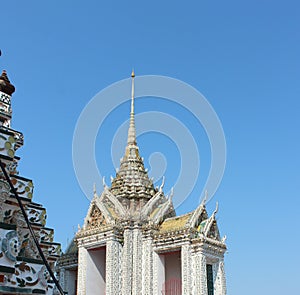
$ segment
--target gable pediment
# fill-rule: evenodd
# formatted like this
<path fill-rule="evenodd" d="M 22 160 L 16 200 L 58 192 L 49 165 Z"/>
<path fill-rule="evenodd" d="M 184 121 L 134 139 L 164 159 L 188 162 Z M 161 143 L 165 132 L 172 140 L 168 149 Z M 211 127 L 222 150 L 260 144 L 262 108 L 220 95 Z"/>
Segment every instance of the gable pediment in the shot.
<path fill-rule="evenodd" d="M 95 203 L 93 205 L 89 213 L 86 218 L 86 222 L 85 225 L 86 229 L 102 227 L 100 226 L 106 226 L 107 224 L 106 220 L 103 214 Z"/>
<path fill-rule="evenodd" d="M 198 232 L 208 238 L 217 239 L 215 240 L 220 240 L 220 235 L 219 230 L 217 224 L 217 222 L 215 218 L 210 217 L 210 218 L 203 220 L 199 225 L 197 229 Z"/>
<path fill-rule="evenodd" d="M 112 214 L 112 209 L 104 202 L 102 196 L 100 198 L 95 194 L 94 198 L 91 203 L 86 216 L 84 223 L 84 229 L 96 228 L 103 227 L 114 224 L 114 218 Z"/>

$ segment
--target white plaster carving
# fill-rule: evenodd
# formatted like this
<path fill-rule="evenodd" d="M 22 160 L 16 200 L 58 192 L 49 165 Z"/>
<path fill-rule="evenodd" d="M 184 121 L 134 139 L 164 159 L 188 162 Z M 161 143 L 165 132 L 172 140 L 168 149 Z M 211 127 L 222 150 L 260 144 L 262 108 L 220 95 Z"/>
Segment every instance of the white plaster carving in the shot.
<path fill-rule="evenodd" d="M 143 239 L 142 256 L 142 294 L 145 295 L 152 295 L 153 293 L 153 254 L 152 239 L 151 237 L 147 237 Z"/>
<path fill-rule="evenodd" d="M 190 295 L 191 293 L 192 282 L 191 273 L 191 247 L 189 243 L 185 243 L 187 244 L 182 245 L 181 250 L 181 261 L 182 281 L 182 294 Z"/>
<path fill-rule="evenodd" d="M 196 209 L 191 216 L 189 220 L 186 225 L 187 227 L 191 227 L 192 228 L 196 226 L 196 223 L 203 212 L 204 210 L 205 212 L 205 206 L 201 203 Z"/>
<path fill-rule="evenodd" d="M 104 191 L 109 200 L 114 204 L 115 208 L 118 212 L 120 217 L 125 217 L 126 213 L 126 209 L 123 206 L 114 195 L 110 192 L 109 192 L 108 188 L 105 188 L 105 191 Z"/>
<path fill-rule="evenodd" d="M 120 270 L 121 246 L 119 242 L 114 240 L 109 240 L 106 244 L 106 295 L 117 295 L 121 294 L 121 281 Z"/>
<path fill-rule="evenodd" d="M 159 191 L 150 199 L 142 209 L 141 214 L 144 218 L 150 215 L 152 212 L 156 203 L 160 200 L 163 195 L 160 191 Z"/>
<path fill-rule="evenodd" d="M 132 290 L 132 275 L 133 263 L 132 258 L 133 260 L 132 243 L 133 238 L 132 235 L 132 231 L 129 229 L 125 229 L 124 232 L 124 244 L 122 254 L 122 294 L 131 294 Z"/>
<path fill-rule="evenodd" d="M 171 192 L 171 194 L 167 201 L 163 204 L 158 212 L 154 217 L 153 220 L 154 224 L 160 224 L 164 217 L 173 206 L 172 199 L 173 194 Z"/>
<path fill-rule="evenodd" d="M 78 248 L 78 272 L 77 283 L 78 281 L 77 295 L 89 295 L 87 294 L 86 293 L 86 277 L 87 259 L 87 249 L 86 249 L 82 246 Z"/>

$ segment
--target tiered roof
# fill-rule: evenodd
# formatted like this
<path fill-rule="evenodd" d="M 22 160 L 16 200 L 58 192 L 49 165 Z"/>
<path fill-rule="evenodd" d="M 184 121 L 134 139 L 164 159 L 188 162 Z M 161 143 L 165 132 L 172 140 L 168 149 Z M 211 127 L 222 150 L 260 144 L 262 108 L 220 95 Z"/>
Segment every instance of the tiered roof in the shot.
<path fill-rule="evenodd" d="M 130 123 L 128 133 L 127 145 L 125 151 L 125 156 L 121 159 L 120 168 L 115 177 L 112 181 L 110 190 L 119 200 L 126 199 L 133 199 L 131 198 L 143 199 L 145 202 L 154 196 L 157 191 L 154 187 L 152 180 L 149 178 L 144 166 L 143 160 L 140 155 L 136 140 L 135 120 L 134 115 L 134 72 L 132 72 L 132 93 L 131 102 Z"/>

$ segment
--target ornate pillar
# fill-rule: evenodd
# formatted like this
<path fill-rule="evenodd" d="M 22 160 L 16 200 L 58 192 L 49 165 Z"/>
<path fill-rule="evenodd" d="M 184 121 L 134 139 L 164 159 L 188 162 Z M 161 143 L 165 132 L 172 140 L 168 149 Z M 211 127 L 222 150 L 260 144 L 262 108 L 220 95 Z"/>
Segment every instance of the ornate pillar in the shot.
<path fill-rule="evenodd" d="M 106 242 L 106 294 L 109 295 L 117 295 L 121 294 L 121 246 L 119 242 L 113 239 L 112 239 Z"/>
<path fill-rule="evenodd" d="M 77 288 L 77 294 L 80 295 L 86 295 L 86 280 L 87 260 L 87 249 L 82 246 L 79 246 L 78 251 L 78 269 Z"/>
<path fill-rule="evenodd" d="M 192 258 L 192 264 L 193 282 L 192 286 L 193 286 L 192 290 L 192 294 L 195 295 L 207 295 L 207 287 L 206 266 L 206 259 L 205 255 L 201 252 L 195 252 Z"/>
<path fill-rule="evenodd" d="M 226 280 L 224 266 L 224 262 L 225 261 L 221 260 L 219 262 L 214 265 L 215 271 L 214 270 L 215 275 L 214 280 L 214 285 L 215 295 L 226 295 Z"/>
<path fill-rule="evenodd" d="M 142 248 L 142 294 L 145 295 L 152 295 L 153 293 L 153 277 L 154 279 L 153 272 L 153 254 L 152 239 L 149 235 L 143 239 Z"/>
<path fill-rule="evenodd" d="M 191 274 L 191 248 L 190 243 L 185 243 L 187 244 L 182 245 L 181 250 L 181 263 L 182 283 L 182 294 L 189 295 L 191 294 L 192 272 Z"/>
<path fill-rule="evenodd" d="M 133 264 L 132 266 L 133 261 L 132 258 L 133 253 L 132 244 L 132 230 L 128 228 L 127 227 L 124 231 L 124 242 L 122 254 L 122 267 L 121 265 L 122 271 L 122 294 L 132 294 L 132 270 Z"/>
<path fill-rule="evenodd" d="M 151 293 L 155 295 L 158 294 L 158 295 L 162 294 L 162 290 L 163 284 L 165 281 L 165 272 L 164 257 L 159 255 L 160 254 L 154 251 L 153 252 L 153 275 L 152 279 L 153 287 L 153 293 Z"/>
<path fill-rule="evenodd" d="M 141 294 L 142 286 L 142 234 L 141 230 L 142 229 L 137 226 L 133 231 L 133 238 L 132 236 L 133 242 L 132 241 L 133 251 L 133 266 L 132 285 L 132 295 L 139 295 Z"/>

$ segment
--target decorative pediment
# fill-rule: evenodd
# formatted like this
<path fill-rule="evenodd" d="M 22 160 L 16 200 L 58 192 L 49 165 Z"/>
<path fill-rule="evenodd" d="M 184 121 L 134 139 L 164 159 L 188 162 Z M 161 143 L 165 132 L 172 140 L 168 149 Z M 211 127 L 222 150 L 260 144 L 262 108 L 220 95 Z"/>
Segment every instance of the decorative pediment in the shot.
<path fill-rule="evenodd" d="M 218 240 L 220 240 L 220 235 L 216 220 L 212 220 L 214 221 L 210 224 L 209 230 L 208 228 L 206 235 L 208 238 L 212 238 Z"/>
<path fill-rule="evenodd" d="M 219 230 L 217 225 L 216 214 L 218 210 L 218 202 L 216 205 L 216 208 L 212 215 L 208 218 L 205 219 L 201 221 L 197 228 L 197 229 L 199 233 L 204 235 L 205 237 L 215 239 L 220 241 L 221 240 Z"/>
<path fill-rule="evenodd" d="M 90 205 L 87 215 L 85 219 L 84 226 L 85 229 L 92 228 L 100 227 L 102 226 L 113 225 L 115 222 L 116 217 L 115 206 L 113 202 L 108 198 L 106 193 L 105 190 L 99 198 L 96 193 L 94 193 L 94 197 Z M 121 203 L 120 206 L 122 206 Z"/>
<path fill-rule="evenodd" d="M 199 233 L 204 235 L 205 237 L 215 239 L 220 241 L 221 240 L 219 231 L 216 220 L 211 218 L 209 218 L 207 219 L 202 221 L 198 227 L 197 229 Z"/>
<path fill-rule="evenodd" d="M 100 210 L 96 204 L 93 204 L 90 211 L 89 209 L 89 211 L 85 221 L 85 228 L 88 229 L 92 228 L 96 228 L 107 225 L 107 222 L 103 214 Z"/>

